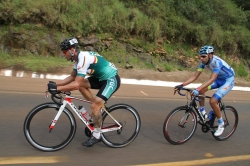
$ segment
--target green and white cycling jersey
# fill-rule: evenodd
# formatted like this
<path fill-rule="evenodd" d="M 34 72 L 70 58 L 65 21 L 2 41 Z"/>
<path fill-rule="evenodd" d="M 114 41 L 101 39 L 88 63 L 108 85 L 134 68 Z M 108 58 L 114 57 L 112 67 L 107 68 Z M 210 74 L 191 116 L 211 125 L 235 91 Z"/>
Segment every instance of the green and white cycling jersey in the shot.
<path fill-rule="evenodd" d="M 93 76 L 99 79 L 100 81 L 105 80 L 106 80 L 117 75 L 117 70 L 114 64 L 108 61 L 103 57 L 97 53 L 96 52 L 88 51 L 81 51 L 78 53 L 77 60 L 75 63 L 74 68 L 73 70 L 77 72 L 77 76 L 81 76 L 84 77 L 87 75 Z"/>

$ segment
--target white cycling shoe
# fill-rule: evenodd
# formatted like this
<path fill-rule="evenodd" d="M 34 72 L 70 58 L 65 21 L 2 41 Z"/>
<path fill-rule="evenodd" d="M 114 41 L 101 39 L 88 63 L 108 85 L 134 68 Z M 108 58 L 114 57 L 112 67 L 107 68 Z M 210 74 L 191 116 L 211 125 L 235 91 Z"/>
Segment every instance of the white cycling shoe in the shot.
<path fill-rule="evenodd" d="M 219 136 L 223 133 L 224 129 L 224 123 L 223 125 L 219 125 L 218 128 L 214 134 L 214 136 Z"/>

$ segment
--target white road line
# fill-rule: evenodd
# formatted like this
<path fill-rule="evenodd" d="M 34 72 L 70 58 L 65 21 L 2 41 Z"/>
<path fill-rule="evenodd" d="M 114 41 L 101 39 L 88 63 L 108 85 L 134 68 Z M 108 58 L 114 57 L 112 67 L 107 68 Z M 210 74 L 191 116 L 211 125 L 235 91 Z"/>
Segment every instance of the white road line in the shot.
<path fill-rule="evenodd" d="M 141 91 L 140 92 L 146 96 L 148 96 L 145 92 Z"/>
<path fill-rule="evenodd" d="M 175 87 L 177 85 L 183 83 L 181 82 L 175 82 L 161 81 L 145 80 L 141 80 L 131 79 L 121 78 L 121 83 L 124 84 L 141 85 L 154 86 L 171 87 Z M 250 87 L 244 87 L 234 86 L 232 90 L 245 91 L 250 91 Z M 191 88 L 196 88 L 202 84 L 200 83 L 192 83 L 186 86 L 184 87 Z"/>
<path fill-rule="evenodd" d="M 23 71 L 18 71 L 15 76 L 12 74 L 12 70 L 0 70 L 0 76 L 1 76 L 26 77 L 45 79 L 54 79 L 61 80 L 67 77 L 70 74 L 53 75 L 55 74 L 39 74 L 35 72 L 31 73 L 30 72 L 26 73 Z M 157 86 L 170 87 L 174 87 L 177 85 L 183 83 L 181 82 L 171 82 L 167 81 L 151 80 L 139 80 L 133 79 L 121 78 L 121 84 L 127 84 L 140 85 Z M 250 91 L 250 87 L 244 87 L 234 86 L 232 90 L 246 91 Z M 196 88 L 202 84 L 200 83 L 192 83 L 185 87 L 190 88 Z"/>

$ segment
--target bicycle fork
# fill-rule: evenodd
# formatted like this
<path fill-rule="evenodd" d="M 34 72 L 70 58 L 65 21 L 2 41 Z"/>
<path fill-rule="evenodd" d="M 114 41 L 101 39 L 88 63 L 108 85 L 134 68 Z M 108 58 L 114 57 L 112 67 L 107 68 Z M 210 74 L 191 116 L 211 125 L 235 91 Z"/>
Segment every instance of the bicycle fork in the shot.
<path fill-rule="evenodd" d="M 56 114 L 49 127 L 49 132 L 51 132 L 55 125 L 57 121 L 64 109 L 67 103 L 67 101 L 63 101 L 63 103 L 60 107 L 60 108 Z"/>
<path fill-rule="evenodd" d="M 186 110 L 185 114 L 183 116 L 179 122 L 178 125 L 179 126 L 182 128 L 183 128 L 187 127 L 184 125 L 187 123 L 187 119 L 188 119 L 190 115 L 190 111 Z"/>

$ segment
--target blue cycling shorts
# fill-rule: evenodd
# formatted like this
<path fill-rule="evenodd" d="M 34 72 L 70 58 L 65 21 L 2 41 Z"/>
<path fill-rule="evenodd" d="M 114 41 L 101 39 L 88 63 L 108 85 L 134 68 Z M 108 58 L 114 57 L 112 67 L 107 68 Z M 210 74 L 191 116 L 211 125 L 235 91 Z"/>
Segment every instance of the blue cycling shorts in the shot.
<path fill-rule="evenodd" d="M 214 93 L 212 97 L 216 98 L 219 102 L 234 86 L 234 77 L 231 77 L 229 78 L 221 80 L 223 79 L 216 79 L 209 87 L 208 85 L 208 90 L 215 89 L 219 88 L 218 89 L 215 93 Z"/>

